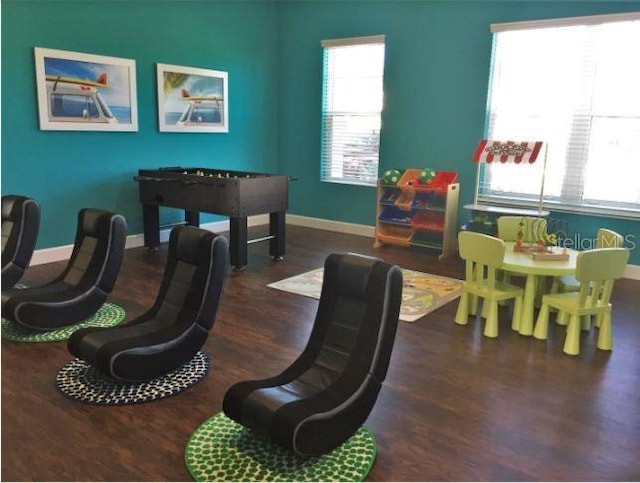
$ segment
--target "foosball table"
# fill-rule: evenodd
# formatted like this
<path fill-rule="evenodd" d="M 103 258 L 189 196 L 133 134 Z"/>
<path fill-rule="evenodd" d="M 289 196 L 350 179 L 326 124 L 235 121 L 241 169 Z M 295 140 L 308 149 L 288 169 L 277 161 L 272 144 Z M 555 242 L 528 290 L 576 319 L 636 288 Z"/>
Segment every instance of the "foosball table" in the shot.
<path fill-rule="evenodd" d="M 274 260 L 281 260 L 285 253 L 285 215 L 288 205 L 288 176 L 238 171 L 231 171 L 203 168 L 170 167 L 155 169 L 140 169 L 134 180 L 139 183 L 139 198 L 143 206 L 144 244 L 148 249 L 157 249 L 160 243 L 159 206 L 185 209 L 185 222 L 190 225 L 199 226 L 199 213 L 204 212 L 228 216 L 230 223 L 230 257 L 232 266 L 237 270 L 243 270 L 247 264 L 247 244 L 268 240 L 270 244 L 269 253 Z M 253 240 L 247 240 L 247 216 L 269 213 L 269 235 Z"/>

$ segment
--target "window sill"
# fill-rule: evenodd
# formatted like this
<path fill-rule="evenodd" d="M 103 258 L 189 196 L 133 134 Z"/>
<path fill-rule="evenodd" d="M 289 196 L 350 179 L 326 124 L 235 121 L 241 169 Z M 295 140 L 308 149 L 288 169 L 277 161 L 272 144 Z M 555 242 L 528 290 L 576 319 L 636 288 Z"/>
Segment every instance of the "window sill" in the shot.
<path fill-rule="evenodd" d="M 372 182 L 364 181 L 352 180 L 348 180 L 335 178 L 333 179 L 321 179 L 322 182 L 338 184 L 349 185 L 369 187 L 377 187 L 377 181 Z"/>
<path fill-rule="evenodd" d="M 579 214 L 587 216 L 596 216 L 632 220 L 640 220 L 640 210 L 626 207 L 604 207 L 593 205 L 571 205 L 559 202 L 545 201 L 542 206 L 544 210 L 554 212 Z M 495 196 L 486 196 L 478 195 L 478 202 L 498 205 L 506 207 L 524 207 L 538 209 L 538 202 L 507 197 Z"/>

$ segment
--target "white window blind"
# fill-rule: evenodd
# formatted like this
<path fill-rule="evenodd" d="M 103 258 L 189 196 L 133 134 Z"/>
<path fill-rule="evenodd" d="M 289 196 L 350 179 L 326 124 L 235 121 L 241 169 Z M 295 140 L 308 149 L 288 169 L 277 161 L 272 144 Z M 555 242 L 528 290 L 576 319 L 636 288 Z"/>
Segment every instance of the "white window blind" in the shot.
<path fill-rule="evenodd" d="M 533 139 L 545 141 L 548 147 L 544 186 L 545 207 L 558 211 L 578 211 L 626 217 L 640 217 L 640 64 L 638 50 L 640 43 L 640 13 L 634 14 L 567 19 L 565 26 L 560 20 L 494 26 L 494 47 L 487 116 L 487 138 L 505 140 Z M 534 205 L 538 202 L 544 163 L 538 162 L 530 166 L 493 164 L 480 166 L 478 197 L 480 201 L 511 204 Z"/>
<path fill-rule="evenodd" d="M 327 40 L 322 42 L 324 57 L 321 150 L 321 181 L 368 185 L 375 185 L 378 177 L 380 127 L 383 98 L 384 36 L 374 36 L 345 39 Z"/>

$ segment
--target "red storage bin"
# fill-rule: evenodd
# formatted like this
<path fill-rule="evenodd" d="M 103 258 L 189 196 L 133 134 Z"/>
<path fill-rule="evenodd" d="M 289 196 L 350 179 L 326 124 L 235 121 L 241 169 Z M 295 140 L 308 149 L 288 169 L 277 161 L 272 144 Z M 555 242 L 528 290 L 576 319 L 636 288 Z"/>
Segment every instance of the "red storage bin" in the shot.
<path fill-rule="evenodd" d="M 417 229 L 426 230 L 437 232 L 444 232 L 445 217 L 445 213 L 430 211 L 420 211 L 411 219 L 411 226 Z"/>
<path fill-rule="evenodd" d="M 457 182 L 458 174 L 456 171 L 436 171 L 436 174 L 430 182 L 426 184 L 422 184 L 418 182 L 414 182 L 412 186 L 415 191 L 431 191 L 441 195 L 445 195 L 449 185 Z M 418 170 L 418 177 L 420 173 L 420 170 Z"/>

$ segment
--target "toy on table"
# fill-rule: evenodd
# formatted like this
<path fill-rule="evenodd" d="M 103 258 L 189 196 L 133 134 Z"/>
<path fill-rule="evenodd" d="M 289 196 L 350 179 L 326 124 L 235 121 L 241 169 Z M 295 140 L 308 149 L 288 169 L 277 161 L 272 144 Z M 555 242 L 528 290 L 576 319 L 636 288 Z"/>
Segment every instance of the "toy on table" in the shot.
<path fill-rule="evenodd" d="M 545 233 L 543 237 L 544 245 L 544 246 L 548 247 L 557 246 L 557 237 L 555 234 L 551 233 L 552 234 Z"/>
<path fill-rule="evenodd" d="M 551 246 L 547 243 L 550 239 L 550 235 L 547 232 L 547 221 L 541 218 L 535 219 L 531 219 L 524 217 L 519 220 L 516 235 L 515 247 L 516 251 L 522 251 L 527 250 L 532 247 L 541 246 Z M 554 234 L 552 239 L 558 241 Z"/>
<path fill-rule="evenodd" d="M 516 251 L 519 251 L 522 247 L 523 243 L 524 231 L 524 221 L 525 220 L 521 219 L 518 224 L 518 230 L 517 228 L 515 247 Z"/>
<path fill-rule="evenodd" d="M 513 250 L 523 252 L 530 256 L 535 260 L 552 260 L 561 261 L 569 259 L 569 255 L 565 247 L 561 253 L 552 249 L 557 246 L 558 238 L 556 234 L 552 233 L 547 233 L 546 229 L 542 228 L 542 223 L 531 223 L 529 227 L 529 239 L 534 241 L 530 243 L 523 243 L 526 226 L 524 219 L 521 219 L 518 224 L 518 229 L 516 235 L 516 241 Z"/>

